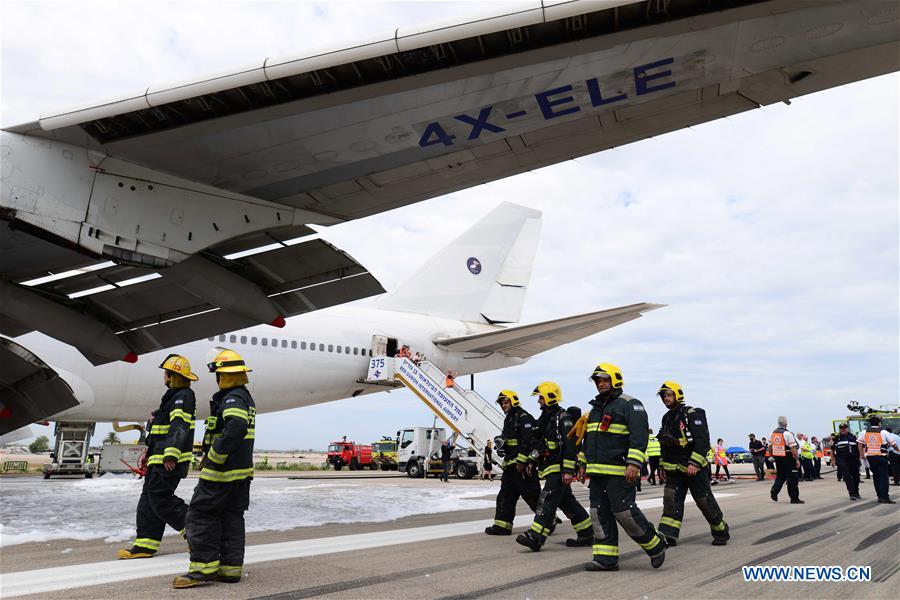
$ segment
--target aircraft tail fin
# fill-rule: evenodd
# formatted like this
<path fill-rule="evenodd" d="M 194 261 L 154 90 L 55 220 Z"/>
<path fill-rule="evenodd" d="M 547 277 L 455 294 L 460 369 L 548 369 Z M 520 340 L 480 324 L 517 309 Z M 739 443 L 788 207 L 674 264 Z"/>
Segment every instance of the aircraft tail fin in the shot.
<path fill-rule="evenodd" d="M 541 223 L 541 212 L 505 201 L 430 259 L 410 278 L 378 303 L 379 308 L 490 324 L 518 322 L 523 307 L 540 233 Z"/>

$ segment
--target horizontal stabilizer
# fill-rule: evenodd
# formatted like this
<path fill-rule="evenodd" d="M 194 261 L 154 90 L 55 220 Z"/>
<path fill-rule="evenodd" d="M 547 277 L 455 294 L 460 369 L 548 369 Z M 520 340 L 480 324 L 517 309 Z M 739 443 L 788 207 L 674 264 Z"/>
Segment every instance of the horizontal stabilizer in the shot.
<path fill-rule="evenodd" d="M 527 358 L 564 344 L 572 342 L 638 318 L 644 313 L 666 306 L 661 304 L 641 303 L 544 322 L 507 328 L 488 332 L 454 338 L 438 339 L 434 343 L 450 350 L 461 352 L 482 353 L 499 352 L 513 357 Z"/>

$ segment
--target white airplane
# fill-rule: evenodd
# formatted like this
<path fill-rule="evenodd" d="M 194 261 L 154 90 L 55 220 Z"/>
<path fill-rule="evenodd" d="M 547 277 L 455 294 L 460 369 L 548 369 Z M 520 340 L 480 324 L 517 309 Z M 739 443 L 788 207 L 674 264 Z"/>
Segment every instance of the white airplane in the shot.
<path fill-rule="evenodd" d="M 380 298 L 374 307 L 338 306 L 291 318 L 281 331 L 261 325 L 150 353 L 138 366 L 119 361 L 96 366 L 62 342 L 39 333 L 30 333 L 6 342 L 31 349 L 72 388 L 79 405 L 52 417 L 61 421 L 144 421 L 158 405 L 162 387 L 162 373 L 156 368 L 171 351 L 188 357 L 201 379 L 194 385 L 198 398 L 209 397 L 215 390 L 214 379 L 204 367 L 219 346 L 238 351 L 253 370 L 250 386 L 258 400 L 258 412 L 273 412 L 383 391 L 384 386 L 364 383 L 372 351 L 392 356 L 400 344 L 425 355 L 430 362 L 460 375 L 488 371 L 521 364 L 533 355 L 640 317 L 660 305 L 645 303 L 523 326 L 503 327 L 492 323 L 517 323 L 525 298 L 540 234 L 540 211 L 504 202 L 431 259 L 397 290 Z M 209 403 L 198 401 L 198 416 L 206 417 Z"/>
<path fill-rule="evenodd" d="M 55 371 L 45 365 L 41 333 L 73 347 L 93 366 L 129 362 L 198 340 L 264 324 L 284 327 L 287 318 L 383 293 L 381 285 L 352 257 L 319 239 L 291 242 L 313 229 L 352 220 L 533 169 L 900 69 L 900 34 L 896 2 L 815 0 L 543 0 L 505 5 L 498 12 L 460 21 L 399 28 L 348 47 L 331 48 L 286 58 L 269 57 L 250 66 L 177 84 L 146 87 L 125 97 L 43 115 L 31 122 L 3 128 L 0 184 L 0 288 L 0 401 L 0 435 L 78 404 Z M 514 322 L 504 311 L 497 318 L 435 310 L 437 316 L 483 325 Z M 410 290 L 385 300 L 384 309 L 426 311 Z M 420 329 L 457 338 L 478 328 L 440 323 Z M 278 339 L 277 329 L 255 329 L 258 339 Z M 119 364 L 113 378 L 138 377 Z M 487 351 L 470 340 L 456 349 Z M 341 348 L 368 346 L 347 338 Z M 265 252 L 241 255 L 266 244 Z M 418 318 L 397 313 L 406 324 Z"/>

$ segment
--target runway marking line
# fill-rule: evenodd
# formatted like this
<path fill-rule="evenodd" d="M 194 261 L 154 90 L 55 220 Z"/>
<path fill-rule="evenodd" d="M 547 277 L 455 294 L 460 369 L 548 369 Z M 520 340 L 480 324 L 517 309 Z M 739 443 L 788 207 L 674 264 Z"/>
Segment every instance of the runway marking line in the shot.
<path fill-rule="evenodd" d="M 188 553 L 179 553 L 140 560 L 118 560 L 88 563 L 8 573 L 3 574 L 0 595 L 5 598 L 71 589 L 166 575 L 174 575 L 185 572 L 189 561 Z M 368 549 L 482 533 L 487 519 L 410 528 L 247 546 L 244 564 L 249 564 Z M 638 506 L 643 509 L 658 508 L 663 504 L 662 497 L 637 501 Z M 524 527 L 532 522 L 533 514 L 517 516 L 513 527 Z M 715 493 L 717 499 L 738 496 L 734 493 Z"/>

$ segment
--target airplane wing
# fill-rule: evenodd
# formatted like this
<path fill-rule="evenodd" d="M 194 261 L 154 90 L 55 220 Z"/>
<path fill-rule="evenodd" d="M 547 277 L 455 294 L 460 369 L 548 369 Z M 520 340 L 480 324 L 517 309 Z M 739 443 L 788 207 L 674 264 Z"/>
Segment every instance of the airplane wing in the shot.
<path fill-rule="evenodd" d="M 334 248 L 322 269 L 315 260 L 292 266 L 280 256 L 235 262 L 229 254 L 272 239 L 276 245 L 309 231 L 309 224 L 327 225 L 367 216 L 490 181 L 873 76 L 900 69 L 900 32 L 896 2 L 817 0 L 536 0 L 504 5 L 498 12 L 457 21 L 397 29 L 350 46 L 258 61 L 248 67 L 172 85 L 151 86 L 121 98 L 44 115 L 31 123 L 3 128 L 1 218 L 13 228 L 0 234 L 0 331 L 12 335 L 35 329 L 74 345 L 94 362 L 135 358 L 138 352 L 259 323 L 276 323 L 285 316 L 382 291 L 354 260 Z M 87 270 L 63 285 L 26 285 L 42 275 L 56 276 L 67 270 Z M 323 283 L 330 276 L 329 293 L 285 291 L 286 286 Z"/>
<path fill-rule="evenodd" d="M 513 3 L 495 13 L 457 21 L 396 29 L 348 47 L 325 49 L 285 58 L 267 58 L 243 68 L 173 85 L 152 86 L 117 99 L 50 114 L 7 131 L 73 143 L 196 182 L 301 209 L 325 222 L 355 219 L 508 176 L 808 94 L 900 69 L 900 32 L 896 3 L 879 1 L 791 0 L 547 0 Z"/>
<path fill-rule="evenodd" d="M 456 352 L 483 353 L 499 352 L 517 358 L 527 358 L 564 344 L 572 342 L 638 318 L 644 313 L 661 308 L 666 305 L 645 303 L 631 305 L 538 323 L 513 327 L 460 337 L 434 340 L 435 344 Z"/>

